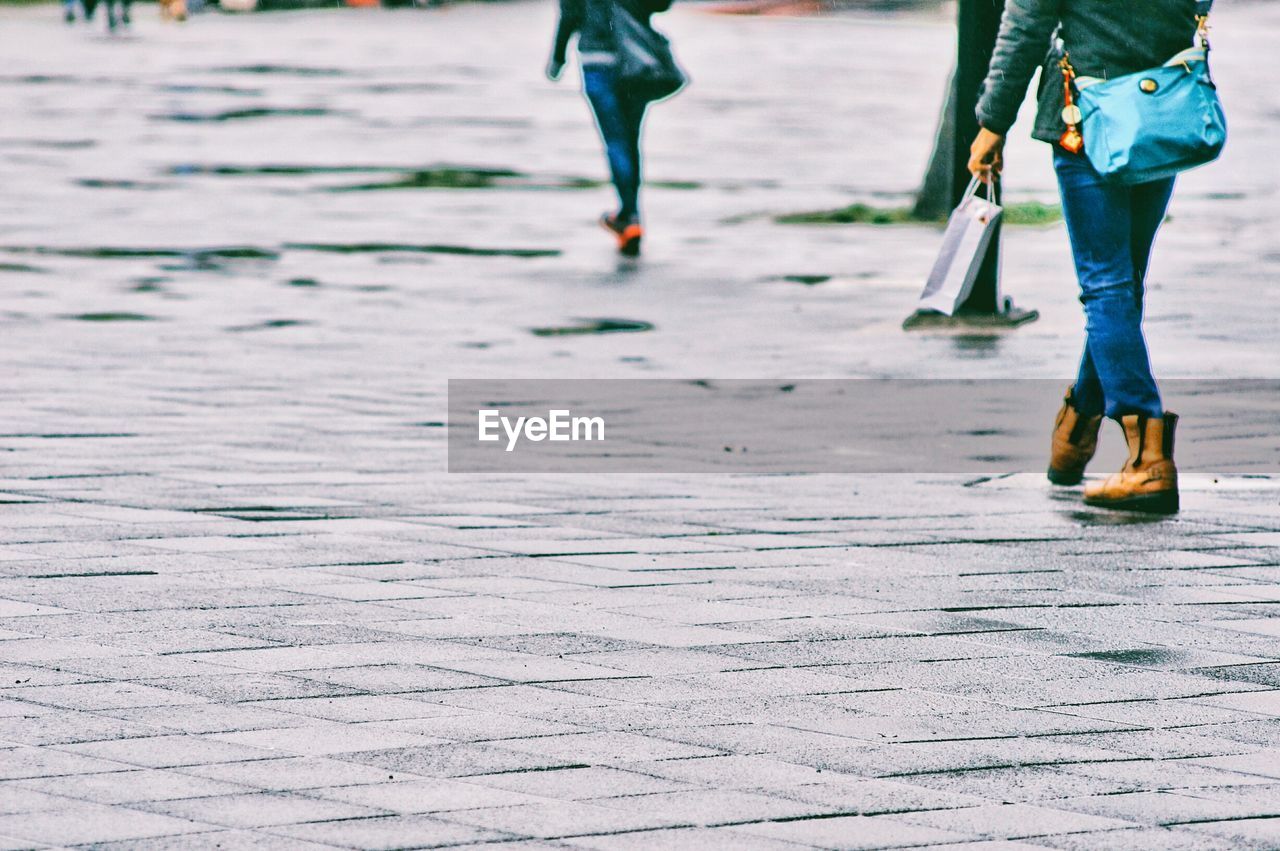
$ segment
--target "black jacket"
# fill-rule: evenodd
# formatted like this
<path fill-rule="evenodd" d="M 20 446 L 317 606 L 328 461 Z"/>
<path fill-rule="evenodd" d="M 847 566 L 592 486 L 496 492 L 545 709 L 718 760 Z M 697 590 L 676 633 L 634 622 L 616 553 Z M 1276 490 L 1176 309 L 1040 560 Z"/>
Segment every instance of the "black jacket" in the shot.
<path fill-rule="evenodd" d="M 647 25 L 652 14 L 665 11 L 671 7 L 672 0 L 560 0 L 560 18 L 553 51 L 553 61 L 562 65 L 565 61 L 569 42 L 575 33 L 579 34 L 578 51 L 583 64 L 611 64 L 614 60 L 614 43 L 611 27 L 611 18 L 614 6 L 619 6 Z"/>
<path fill-rule="evenodd" d="M 1135 3 L 1118 0 L 1007 0 L 995 49 L 976 112 L 980 124 L 993 132 L 1006 133 L 1014 122 L 1036 68 L 1043 67 L 1034 138 L 1055 143 L 1066 127 L 1060 116 L 1064 102 L 1061 72 L 1057 66 L 1058 54 L 1050 52 L 1052 35 L 1057 27 L 1077 74 L 1108 79 L 1161 65 L 1178 52 L 1192 45 L 1195 28 L 1196 0 L 1141 0 Z"/>

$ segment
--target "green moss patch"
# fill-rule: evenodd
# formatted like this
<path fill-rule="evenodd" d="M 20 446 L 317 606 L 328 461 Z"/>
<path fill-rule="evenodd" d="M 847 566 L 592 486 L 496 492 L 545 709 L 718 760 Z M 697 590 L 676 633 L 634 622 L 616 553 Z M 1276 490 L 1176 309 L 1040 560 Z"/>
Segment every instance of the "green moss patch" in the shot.
<path fill-rule="evenodd" d="M 775 221 L 780 224 L 825 225 L 854 224 L 889 225 L 914 224 L 940 224 L 946 220 L 919 217 L 914 215 L 911 207 L 878 207 L 862 203 L 856 203 L 843 208 L 786 214 L 775 217 Z M 1004 223 L 1015 226 L 1052 224 L 1061 220 L 1061 211 L 1059 205 L 1049 205 L 1036 201 L 1009 204 L 1004 207 Z"/>

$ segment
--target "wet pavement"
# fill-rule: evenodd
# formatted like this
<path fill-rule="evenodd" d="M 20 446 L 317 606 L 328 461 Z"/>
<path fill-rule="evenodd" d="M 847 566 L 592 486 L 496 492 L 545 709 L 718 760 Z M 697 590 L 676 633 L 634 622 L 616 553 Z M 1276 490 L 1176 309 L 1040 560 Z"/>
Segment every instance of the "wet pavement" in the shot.
<path fill-rule="evenodd" d="M 0 8 L 0 334 L 0 847 L 424 847 L 477 843 L 524 848 L 1277 848 L 1280 836 L 1280 481 L 1270 476 L 1187 476 L 1182 515 L 1168 521 L 1097 513 L 1033 476 L 466 476 L 445 474 L 446 377 L 1057 377 L 1071 374 L 1081 325 L 1062 227 L 1010 228 L 1005 239 L 1005 290 L 1043 318 L 1008 335 L 901 332 L 941 236 L 935 227 L 780 225 L 775 216 L 858 203 L 905 205 L 926 163 L 953 32 L 942 10 L 792 19 L 727 17 L 684 8 L 666 21 L 696 85 L 651 116 L 646 257 L 622 262 L 592 221 L 610 202 L 602 159 L 572 73 L 557 87 L 541 79 L 553 10 L 539 3 L 198 17 L 185 26 L 161 25 L 144 6 L 129 36 L 62 26 L 53 7 Z M 1277 378 L 1280 178 L 1268 149 L 1279 125 L 1268 63 L 1280 8 L 1236 2 L 1219 14 L 1214 62 L 1234 133 L 1223 162 L 1184 177 L 1156 254 L 1147 328 L 1159 374 L 1171 377 Z M 1007 158 L 1010 199 L 1055 201 L 1047 150 L 1018 131 Z"/>

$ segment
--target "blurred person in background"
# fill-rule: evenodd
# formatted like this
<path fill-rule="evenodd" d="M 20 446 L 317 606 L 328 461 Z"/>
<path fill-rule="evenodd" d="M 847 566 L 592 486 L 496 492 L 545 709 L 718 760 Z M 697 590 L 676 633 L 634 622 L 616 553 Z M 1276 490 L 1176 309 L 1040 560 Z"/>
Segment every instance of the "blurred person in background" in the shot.
<path fill-rule="evenodd" d="M 553 81 L 558 80 L 565 64 L 569 43 L 574 34 L 578 35 L 577 47 L 585 90 L 604 144 L 613 183 L 621 204 L 617 213 L 602 215 L 601 224 L 616 237 L 620 253 L 627 256 L 639 255 L 643 233 L 639 209 L 642 162 L 640 143 L 644 116 L 651 98 L 623 82 L 618 72 L 620 49 L 614 27 L 614 16 L 620 9 L 649 31 L 651 15 L 670 9 L 671 0 L 560 0 L 560 17 L 547 76 Z"/>

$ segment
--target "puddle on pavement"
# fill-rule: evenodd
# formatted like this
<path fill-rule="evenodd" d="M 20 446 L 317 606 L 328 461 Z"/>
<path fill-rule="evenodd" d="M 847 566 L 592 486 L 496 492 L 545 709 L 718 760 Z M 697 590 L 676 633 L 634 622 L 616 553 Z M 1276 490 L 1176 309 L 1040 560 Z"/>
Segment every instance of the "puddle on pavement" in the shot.
<path fill-rule="evenodd" d="M 241 120 L 248 120 L 272 117 L 316 117 L 329 115 L 333 112 L 327 108 L 317 107 L 253 107 L 205 113 L 182 112 L 154 113 L 147 117 L 153 120 L 158 120 L 188 123 L 216 123 Z"/>
<path fill-rule="evenodd" d="M 157 87 L 161 91 L 184 94 L 198 94 L 202 93 L 253 96 L 263 95 L 265 90 L 261 89 L 221 85 L 175 84 L 165 84 Z"/>
<path fill-rule="evenodd" d="M 86 188 L 97 189 L 119 189 L 149 191 L 171 188 L 172 184 L 157 182 L 128 180 L 98 179 L 86 178 L 74 181 L 76 185 Z"/>
<path fill-rule="evenodd" d="M 575 175 L 549 174 L 537 175 L 510 168 L 499 168 L 458 165 L 436 165 L 425 167 L 409 165 L 219 164 L 179 163 L 165 168 L 162 173 L 171 176 L 189 176 L 194 175 L 231 177 L 252 176 L 277 177 L 361 174 L 394 176 L 380 181 L 327 187 L 324 191 L 343 192 L 418 189 L 510 189 L 545 191 L 592 189 L 607 185 L 605 180 Z M 698 181 L 651 181 L 645 185 L 654 188 L 687 191 L 700 189 L 704 186 Z"/>
<path fill-rule="evenodd" d="M 243 332 L 308 326 L 316 324 L 307 320 L 284 319 L 274 319 L 238 326 L 231 326 L 225 329 L 232 332 Z"/>
<path fill-rule="evenodd" d="M 0 84 L 12 84 L 24 85 L 43 84 L 63 84 L 86 83 L 91 81 L 69 75 L 55 75 L 31 74 L 29 75 L 0 75 Z"/>
<path fill-rule="evenodd" d="M 132 292 L 147 293 L 161 292 L 165 289 L 161 285 L 168 282 L 172 279 L 162 276 L 150 276 L 132 279 L 133 286 L 131 288 Z"/>
<path fill-rule="evenodd" d="M 191 249 L 101 246 L 79 248 L 75 247 L 61 248 L 46 246 L 11 246 L 0 249 L 15 253 L 27 253 L 77 258 L 100 259 L 191 258 L 225 259 L 278 260 L 279 253 L 271 250 L 248 246 L 237 246 Z"/>
<path fill-rule="evenodd" d="M 790 274 L 768 279 L 767 280 L 799 284 L 807 286 L 816 286 L 828 282 L 832 279 L 831 275 Z"/>
<path fill-rule="evenodd" d="M 143 576 L 157 576 L 159 572 L 142 570 L 134 571 L 108 571 L 74 572 L 64 573 L 32 574 L 24 577 L 30 579 L 58 579 L 112 577 Z"/>
<path fill-rule="evenodd" d="M 381 182 L 329 187 L 328 192 L 350 192 L 416 189 L 521 189 L 544 190 L 571 190 L 595 188 L 602 185 L 602 181 L 572 176 L 539 178 L 513 170 L 499 169 L 439 168 L 402 172 L 398 178 Z"/>
<path fill-rule="evenodd" d="M 966 359 L 987 359 L 995 357 L 1000 353 L 1001 339 L 999 335 L 965 334 L 958 334 L 951 337 L 952 347 L 957 356 Z"/>
<path fill-rule="evenodd" d="M 378 83 L 356 86 L 357 90 L 378 94 L 387 93 L 416 92 L 439 92 L 456 90 L 457 86 L 451 84 L 427 82 L 405 82 L 401 83 Z"/>
<path fill-rule="evenodd" d="M 330 166 L 274 164 L 260 165 L 206 164 L 185 163 L 173 165 L 165 169 L 164 173 L 177 176 L 198 175 L 227 176 L 298 176 L 361 173 L 400 173 L 407 170 L 399 167 L 379 166 Z"/>
<path fill-rule="evenodd" d="M 195 249 L 142 248 L 104 246 L 79 248 L 58 248 L 46 246 L 9 246 L 0 249 L 14 253 L 26 253 L 86 259 L 123 259 L 127 260 L 150 259 L 178 261 L 159 264 L 158 268 L 165 271 L 185 271 L 218 272 L 226 271 L 230 263 L 238 261 L 276 261 L 279 257 L 279 252 L 251 246 L 236 246 Z"/>
<path fill-rule="evenodd" d="M 655 326 L 646 321 L 610 318 L 580 319 L 573 325 L 538 327 L 530 329 L 535 336 L 545 337 L 558 336 L 645 332 L 654 330 Z"/>
<path fill-rule="evenodd" d="M 1187 659 L 1187 655 L 1176 651 L 1158 648 L 1139 648 L 1137 649 L 1075 653 L 1066 655 L 1077 658 L 1088 659 L 1126 665 L 1146 667 L 1174 667 L 1178 661 Z"/>
<path fill-rule="evenodd" d="M 561 251 L 556 249 L 488 248 L 441 244 L 420 245 L 393 243 L 286 243 L 284 247 L 293 250 L 348 254 L 385 253 L 393 252 L 488 257 L 538 258 L 559 256 Z"/>
<path fill-rule="evenodd" d="M 17 148 L 26 147 L 41 149 L 65 149 L 70 150 L 92 148 L 98 143 L 94 140 L 86 139 L 38 139 L 11 138 L 7 139 L 0 139 L 0 147 L 13 147 Z"/>
<path fill-rule="evenodd" d="M 128 438 L 139 437 L 138 433 L 121 432 L 117 433 L 105 432 L 54 433 L 36 432 L 26 432 L 22 433 L 7 433 L 0 436 L 4 438 L 29 438 L 52 439 L 96 439 L 119 438 Z"/>
<path fill-rule="evenodd" d="M 128 322 L 153 321 L 157 318 L 146 314 L 118 311 L 120 312 L 96 312 L 68 315 L 63 318 L 81 321 L 102 323 L 109 322 Z"/>
<path fill-rule="evenodd" d="M 250 65 L 214 67 L 207 70 L 217 73 L 235 73 L 259 75 L 275 75 L 317 77 L 328 77 L 347 76 L 348 72 L 339 68 L 312 66 L 298 66 L 271 64 L 252 64 Z"/>
<path fill-rule="evenodd" d="M 391 265 L 418 266 L 429 265 L 435 262 L 431 257 L 420 255 L 388 255 L 376 258 L 376 263 L 380 265 Z"/>

